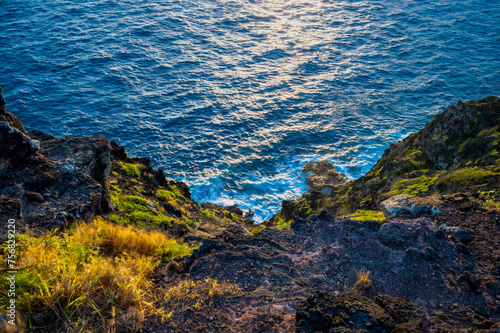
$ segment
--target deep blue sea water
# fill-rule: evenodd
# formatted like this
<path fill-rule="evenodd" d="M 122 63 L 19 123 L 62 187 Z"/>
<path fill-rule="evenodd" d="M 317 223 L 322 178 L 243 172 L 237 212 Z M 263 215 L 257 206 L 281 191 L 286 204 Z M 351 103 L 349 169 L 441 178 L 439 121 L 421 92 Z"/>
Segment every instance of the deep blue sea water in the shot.
<path fill-rule="evenodd" d="M 103 135 L 125 146 L 131 155 L 148 157 L 170 177 L 188 182 L 196 200 L 225 204 L 237 203 L 243 209 L 254 208 L 257 220 L 265 219 L 278 212 L 282 199 L 298 197 L 305 189 L 300 170 L 309 160 L 328 159 L 351 177 L 359 177 L 370 169 L 388 145 L 421 128 L 437 113 L 458 100 L 473 99 L 500 93 L 500 2 L 496 0 L 459 1 L 319 0 L 172 0 L 156 1 L 134 0 L 0 0 L 0 82 L 10 110 L 20 118 L 28 129 L 38 129 L 57 136 Z"/>

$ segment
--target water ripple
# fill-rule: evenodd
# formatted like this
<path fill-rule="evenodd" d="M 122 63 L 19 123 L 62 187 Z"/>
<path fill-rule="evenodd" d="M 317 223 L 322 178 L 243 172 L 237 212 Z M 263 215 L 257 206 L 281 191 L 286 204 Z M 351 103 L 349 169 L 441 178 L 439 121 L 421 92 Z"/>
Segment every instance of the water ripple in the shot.
<path fill-rule="evenodd" d="M 466 1 L 457 6 L 455 1 L 405 1 L 313 0 L 166 0 L 153 3 L 145 0 L 92 0 L 79 3 L 62 0 L 47 1 L 0 1 L 2 8 L 0 15 L 0 84 L 4 89 L 9 108 L 20 117 L 28 128 L 35 128 L 57 135 L 103 135 L 124 145 L 131 154 L 149 157 L 171 177 L 189 182 L 196 200 L 253 207 L 259 220 L 273 216 L 283 199 L 297 197 L 305 189 L 299 170 L 309 160 L 328 158 L 354 178 L 367 172 L 388 145 L 419 129 L 435 114 L 457 99 L 471 99 L 498 93 L 500 82 L 500 3 L 487 0 Z"/>

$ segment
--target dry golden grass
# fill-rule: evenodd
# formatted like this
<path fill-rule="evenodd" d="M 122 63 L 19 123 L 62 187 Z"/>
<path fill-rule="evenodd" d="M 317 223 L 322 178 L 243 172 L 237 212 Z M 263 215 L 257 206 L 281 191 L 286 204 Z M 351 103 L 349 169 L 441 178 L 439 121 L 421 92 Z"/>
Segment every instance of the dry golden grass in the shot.
<path fill-rule="evenodd" d="M 357 272 L 357 279 L 353 288 L 353 291 L 359 291 L 366 290 L 370 288 L 372 283 L 371 279 L 369 278 L 370 274 L 370 271 L 366 270 L 365 268 L 361 268 L 359 272 Z"/>
<path fill-rule="evenodd" d="M 362 268 L 358 271 L 356 271 L 356 281 L 352 287 L 353 288 L 348 287 L 347 283 L 344 284 L 344 291 L 347 292 L 360 292 L 366 290 L 370 288 L 372 284 L 372 282 L 369 276 L 370 276 L 370 271 L 365 269 L 366 268 Z"/>
<path fill-rule="evenodd" d="M 187 245 L 178 243 L 159 232 L 138 231 L 112 224 L 98 218 L 91 224 L 81 224 L 75 227 L 73 231 L 61 237 L 51 231 L 38 238 L 27 234 L 18 236 L 17 245 L 18 256 L 17 261 L 18 306 L 31 327 L 42 327 L 47 331 L 84 331 L 90 327 L 92 331 L 112 331 L 118 326 L 127 330 L 137 330 L 145 317 L 153 312 L 150 293 L 151 285 L 148 277 L 160 260 L 188 254 L 192 251 Z M 5 284 L 4 277 L 0 284 Z"/>
<path fill-rule="evenodd" d="M 242 291 L 236 285 L 226 282 L 219 282 L 216 280 L 209 278 L 208 279 L 195 281 L 191 280 L 183 280 L 174 285 L 164 289 L 159 293 L 164 297 L 160 298 L 157 308 L 162 310 L 155 313 L 161 316 L 163 322 L 171 317 L 173 313 L 177 311 L 182 312 L 188 309 L 198 309 L 204 306 L 211 306 L 213 298 L 226 295 L 236 295 Z"/>

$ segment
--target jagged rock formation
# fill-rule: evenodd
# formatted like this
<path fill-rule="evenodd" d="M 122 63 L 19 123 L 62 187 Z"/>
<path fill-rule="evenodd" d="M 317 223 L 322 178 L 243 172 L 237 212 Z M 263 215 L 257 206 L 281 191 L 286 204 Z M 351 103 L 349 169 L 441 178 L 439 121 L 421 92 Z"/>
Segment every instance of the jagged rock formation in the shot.
<path fill-rule="evenodd" d="M 191 199 L 188 186 L 184 183 L 167 180 L 162 170 L 152 169 L 149 158 L 129 158 L 123 148 L 103 137 L 75 137 L 57 138 L 39 131 L 26 132 L 21 122 L 5 108 L 3 96 L 0 100 L 0 217 L 4 217 L 0 223 L 4 223 L 11 218 L 18 220 L 16 225 L 21 231 L 29 229 L 43 231 L 66 226 L 76 220 L 90 221 L 96 214 L 113 213 L 116 219 L 133 223 L 137 222 L 144 226 L 151 222 L 143 216 L 141 221 L 135 219 L 132 211 L 128 211 L 115 207 L 112 197 L 125 196 L 144 198 L 153 217 L 165 213 L 164 221 L 174 222 L 167 232 L 179 236 L 189 233 L 193 241 L 222 233 L 227 228 L 241 223 L 253 227 L 253 222 L 243 215 L 243 211 L 236 207 L 225 208 L 216 205 L 200 204 Z M 157 191 L 174 188 L 179 193 L 167 192 L 176 197 L 172 201 L 159 199 Z M 137 168 L 138 175 L 131 177 L 123 169 L 124 163 Z M 109 190 L 112 183 L 113 191 Z"/>
<path fill-rule="evenodd" d="M 32 229 L 41 231 L 63 226 L 77 219 L 89 220 L 98 212 L 108 212 L 112 207 L 106 204 L 111 203 L 106 182 L 109 171 L 109 159 L 110 145 L 108 140 L 102 137 L 88 138 L 54 139 L 46 135 L 47 140 L 39 142 L 40 135 L 31 138 L 18 119 L 7 111 L 3 97 L 0 106 L 0 153 L 0 212 L 2 216 L 17 219 L 17 225 L 20 230 Z M 1 223 L 6 223 L 7 219 L 2 219 Z"/>

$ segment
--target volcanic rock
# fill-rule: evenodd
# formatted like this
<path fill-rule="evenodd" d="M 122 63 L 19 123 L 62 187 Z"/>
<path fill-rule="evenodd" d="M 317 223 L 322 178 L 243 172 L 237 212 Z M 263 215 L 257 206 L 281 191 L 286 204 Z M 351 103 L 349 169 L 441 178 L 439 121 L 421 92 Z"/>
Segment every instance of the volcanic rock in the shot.
<path fill-rule="evenodd" d="M 296 316 L 297 324 L 297 333 L 330 332 L 389 332 L 414 333 L 427 332 L 430 324 L 423 309 L 419 306 L 406 300 L 385 295 L 378 296 L 374 301 L 357 293 L 347 292 L 337 297 L 334 293 L 318 291 L 299 305 Z"/>
<path fill-rule="evenodd" d="M 102 198 L 100 208 L 105 212 L 113 211 L 114 207 L 110 197 L 108 185 L 108 178 L 111 170 L 110 161 L 111 144 L 105 137 L 65 137 L 67 138 L 47 140 L 41 142 L 41 153 L 48 158 L 61 166 L 66 170 L 70 171 L 78 170 L 88 175 L 102 186 Z"/>
<path fill-rule="evenodd" d="M 324 194 L 331 194 L 333 189 L 339 185 L 342 185 L 351 181 L 342 173 L 337 172 L 334 166 L 331 162 L 324 160 L 321 161 L 316 161 L 310 162 L 305 165 L 302 170 L 306 175 L 305 183 L 309 186 L 311 191 L 316 191 L 320 192 Z"/>
<path fill-rule="evenodd" d="M 410 215 L 414 217 L 418 217 L 424 214 L 435 213 L 440 213 L 439 208 L 439 200 L 435 198 L 423 198 L 407 194 L 400 194 L 386 200 L 381 203 L 381 209 L 386 219 L 393 218 L 399 216 Z"/>

